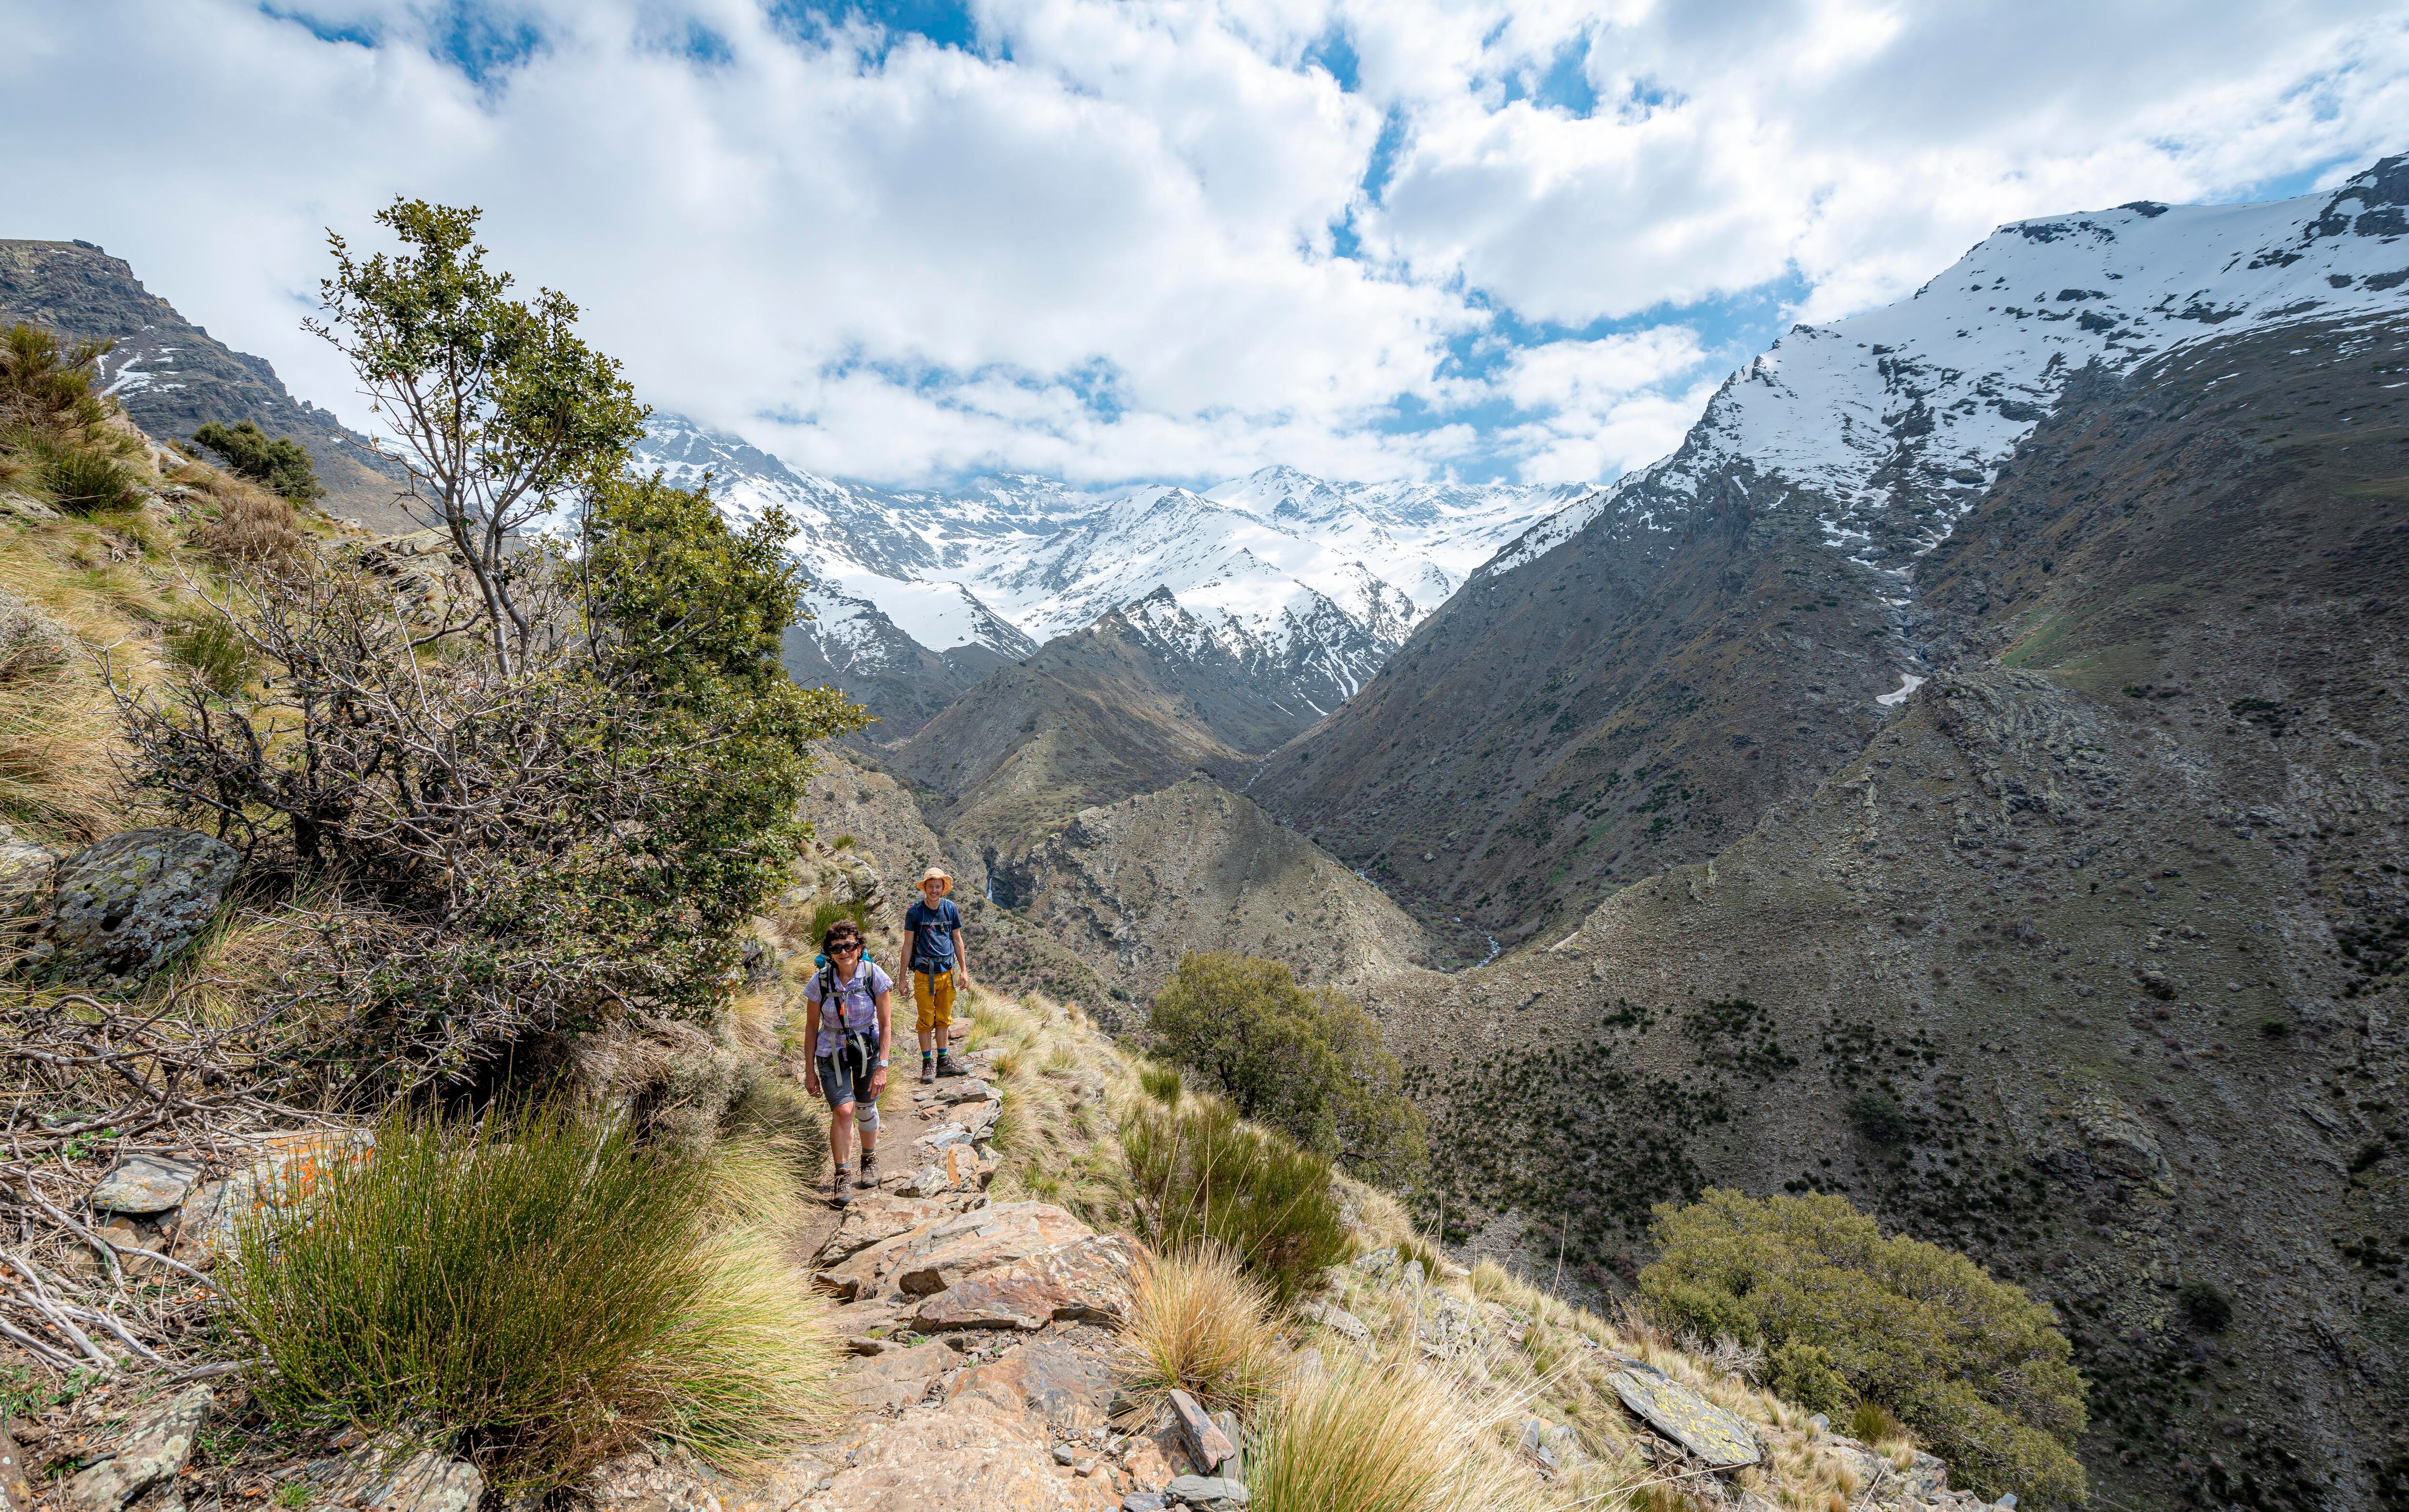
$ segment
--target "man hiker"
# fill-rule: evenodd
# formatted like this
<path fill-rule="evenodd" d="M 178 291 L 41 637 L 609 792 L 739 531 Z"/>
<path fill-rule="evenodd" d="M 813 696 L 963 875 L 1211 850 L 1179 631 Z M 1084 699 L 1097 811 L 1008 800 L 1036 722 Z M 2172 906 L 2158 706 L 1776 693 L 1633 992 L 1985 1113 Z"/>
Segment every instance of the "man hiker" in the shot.
<path fill-rule="evenodd" d="M 903 968 L 913 989 L 921 1058 L 921 1082 L 961 1074 L 950 1053 L 952 1006 L 957 991 L 971 986 L 961 937 L 961 917 L 959 908 L 947 898 L 952 879 L 941 867 L 931 866 L 919 882 L 921 898 L 908 907 L 904 918 Z"/>
<path fill-rule="evenodd" d="M 855 923 L 841 919 L 828 928 L 821 946 L 829 963 L 805 983 L 804 995 L 814 1008 L 816 1035 L 814 1057 L 804 1069 L 805 1088 L 811 1095 L 824 1095 L 832 1111 L 829 1141 L 834 1167 L 830 1202 L 841 1208 L 850 1203 L 848 1149 L 855 1126 L 859 1127 L 861 1157 L 858 1188 L 876 1188 L 875 1141 L 880 1123 L 876 1101 L 886 1087 L 893 979 L 865 956 L 862 933 Z"/>

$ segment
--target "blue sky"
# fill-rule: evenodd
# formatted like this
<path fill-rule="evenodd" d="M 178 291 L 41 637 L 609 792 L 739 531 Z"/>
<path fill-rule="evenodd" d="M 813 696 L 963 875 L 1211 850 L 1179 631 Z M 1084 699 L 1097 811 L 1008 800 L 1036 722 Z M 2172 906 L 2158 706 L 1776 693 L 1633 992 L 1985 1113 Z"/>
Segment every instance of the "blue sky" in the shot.
<path fill-rule="evenodd" d="M 1602 480 L 1667 452 L 1723 376 L 1798 320 L 1827 320 L 1905 296 L 2001 222 L 2128 201 L 2258 198 L 2307 192 L 2409 140 L 2409 7 L 2313 0 L 2277 6 L 2141 4 L 1406 0 L 912 0 L 868 6 L 783 0 L 0 0 L 0 145 L 17 169 L 0 234 L 97 240 L 222 339 L 269 357 L 296 391 L 370 428 L 341 368 L 297 330 L 325 268 L 325 230 L 372 241 L 371 214 L 396 194 L 479 205 L 498 263 L 572 296 L 652 402 L 739 431 L 804 468 L 898 484 L 1026 469 L 1093 486 L 1143 480 L 1208 482 L 1278 462 L 1334 476 Z M 91 79 L 110 80 L 108 108 L 90 109 Z"/>

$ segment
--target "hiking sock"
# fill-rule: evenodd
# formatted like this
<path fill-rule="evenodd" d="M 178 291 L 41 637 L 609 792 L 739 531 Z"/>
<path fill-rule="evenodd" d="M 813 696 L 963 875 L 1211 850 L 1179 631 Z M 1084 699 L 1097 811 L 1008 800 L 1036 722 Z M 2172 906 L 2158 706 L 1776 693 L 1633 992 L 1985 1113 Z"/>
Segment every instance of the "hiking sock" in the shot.
<path fill-rule="evenodd" d="M 875 1149 L 864 1148 L 860 1155 L 858 1178 L 855 1184 L 858 1189 L 871 1189 L 878 1187 Z"/>

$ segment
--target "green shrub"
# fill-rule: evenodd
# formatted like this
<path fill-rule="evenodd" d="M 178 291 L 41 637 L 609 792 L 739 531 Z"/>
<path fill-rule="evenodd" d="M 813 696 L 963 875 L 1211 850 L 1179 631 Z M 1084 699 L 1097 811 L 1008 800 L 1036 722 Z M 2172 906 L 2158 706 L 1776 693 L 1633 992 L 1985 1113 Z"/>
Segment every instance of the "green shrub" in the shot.
<path fill-rule="evenodd" d="M 1333 1157 L 1362 1176 L 1393 1186 L 1407 1185 L 1428 1159 L 1421 1112 L 1404 1097 L 1400 1064 L 1382 1045 L 1378 1027 L 1361 1007 L 1328 987 L 1311 992 L 1298 986 L 1285 963 L 1226 953 L 1190 953 L 1153 1000 L 1149 1021 L 1156 1052 L 1232 1102 L 1243 1116 L 1279 1130 L 1308 1149 Z"/>
<path fill-rule="evenodd" d="M 0 420 L 16 420 L 51 433 L 65 433 L 101 425 L 106 418 L 102 403 L 90 390 L 94 363 L 114 344 L 110 342 L 86 342 L 68 348 L 52 333 L 19 321 L 0 336 Z"/>
<path fill-rule="evenodd" d="M 2031 1505 L 2078 1505 L 2084 1498 L 2084 1472 L 2070 1451 L 2085 1425 L 2084 1386 L 2049 1309 L 1958 1254 L 1903 1236 L 1883 1238 L 1874 1221 L 1834 1195 L 1752 1199 L 1729 1190 L 1711 1190 L 1689 1208 L 1659 1205 L 1653 1232 L 1662 1253 L 1638 1277 L 1640 1292 L 1661 1311 L 1709 1334 L 1724 1332 L 1766 1347 L 1777 1362 L 1795 1346 L 1813 1346 L 1854 1397 L 1890 1409 L 1986 1499 L 2012 1490 Z M 1794 1353 L 1793 1369 L 1820 1381 L 1820 1373 Z"/>
<path fill-rule="evenodd" d="M 169 628 L 164 643 L 169 657 L 192 670 L 205 684 L 220 695 L 233 695 L 251 678 L 250 650 L 236 628 L 223 617 L 207 615 L 183 620 Z"/>
<path fill-rule="evenodd" d="M 326 493 L 316 475 L 311 455 L 299 442 L 288 438 L 270 438 L 253 422 L 244 420 L 231 426 L 213 422 L 203 425 L 191 437 L 193 442 L 223 456 L 233 472 L 288 500 L 304 503 Z"/>
<path fill-rule="evenodd" d="M 2230 1297 L 2214 1284 L 2202 1281 L 2191 1281 L 2179 1288 L 2176 1296 L 2177 1305 L 2193 1324 L 2209 1332 L 2219 1332 L 2230 1324 L 2234 1309 Z"/>
<path fill-rule="evenodd" d="M 59 449 L 43 468 L 41 482 L 58 507 L 65 512 L 87 515 L 133 508 L 142 497 L 132 476 L 112 458 L 95 451 L 71 446 Z"/>
<path fill-rule="evenodd" d="M 1850 1098 L 1844 1107 L 1845 1115 L 1860 1134 L 1875 1145 L 1888 1146 L 1905 1143 L 1911 1134 L 1911 1126 L 1907 1116 L 1889 1096 L 1877 1092 L 1862 1092 Z"/>
<path fill-rule="evenodd" d="M 1231 1251 L 1285 1303 L 1305 1290 L 1320 1270 L 1346 1259 L 1352 1242 L 1332 1186 L 1329 1161 L 1273 1131 L 1246 1127 L 1227 1103 L 1204 1098 L 1181 1110 L 1140 1106 L 1119 1129 L 1131 1207 L 1139 1237 L 1160 1253 L 1181 1252 L 1206 1239 Z"/>
<path fill-rule="evenodd" d="M 1167 1107 L 1177 1107 L 1182 1090 L 1182 1077 L 1177 1070 L 1166 1067 L 1148 1066 L 1140 1073 L 1140 1085 L 1146 1094 Z"/>
<path fill-rule="evenodd" d="M 268 1412 L 296 1425 L 413 1425 L 454 1433 L 499 1487 L 519 1491 L 566 1483 L 600 1460 L 658 1435 L 730 1469 L 756 1466 L 827 1418 L 834 1358 L 816 1305 L 765 1233 L 745 1224 L 730 1176 L 709 1161 L 634 1146 L 625 1128 L 549 1107 L 469 1123 L 386 1116 L 368 1159 L 322 1161 L 313 1193 L 244 1224 L 224 1279 L 234 1323 L 272 1364 L 253 1385 Z"/>
<path fill-rule="evenodd" d="M 1769 1383 L 1778 1395 L 1808 1410 L 1831 1415 L 1847 1410 L 1855 1398 L 1829 1351 L 1815 1345 L 1793 1341 L 1773 1350 L 1769 1358 Z"/>

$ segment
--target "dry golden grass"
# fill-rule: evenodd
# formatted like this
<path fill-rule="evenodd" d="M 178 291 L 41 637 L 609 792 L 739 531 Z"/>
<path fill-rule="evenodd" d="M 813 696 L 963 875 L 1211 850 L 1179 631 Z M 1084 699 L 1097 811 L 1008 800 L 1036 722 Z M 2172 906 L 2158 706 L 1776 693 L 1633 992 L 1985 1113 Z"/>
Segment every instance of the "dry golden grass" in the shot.
<path fill-rule="evenodd" d="M 214 560 L 225 566 L 281 557 L 299 550 L 307 540 L 297 513 L 289 501 L 231 476 L 195 468 L 184 472 L 203 475 L 194 480 L 212 497 L 216 515 L 193 533 L 194 545 Z"/>
<path fill-rule="evenodd" d="M 1498 1440 L 1522 1405 L 1512 1396 L 1468 1402 L 1457 1383 L 1410 1362 L 1376 1363 L 1342 1357 L 1292 1379 L 1266 1406 L 1247 1435 L 1245 1462 L 1251 1505 L 1264 1512 L 1519 1512 L 1543 1505 L 1536 1478 L 1516 1464 Z"/>
<path fill-rule="evenodd" d="M 1185 1390 L 1211 1409 L 1232 1408 L 1247 1414 L 1277 1385 L 1282 1370 L 1273 1299 L 1233 1256 L 1219 1246 L 1202 1243 L 1176 1254 L 1148 1258 L 1136 1275 L 1128 1320 L 1115 1346 L 1116 1372 L 1143 1418 L 1152 1418 L 1175 1389 Z"/>

